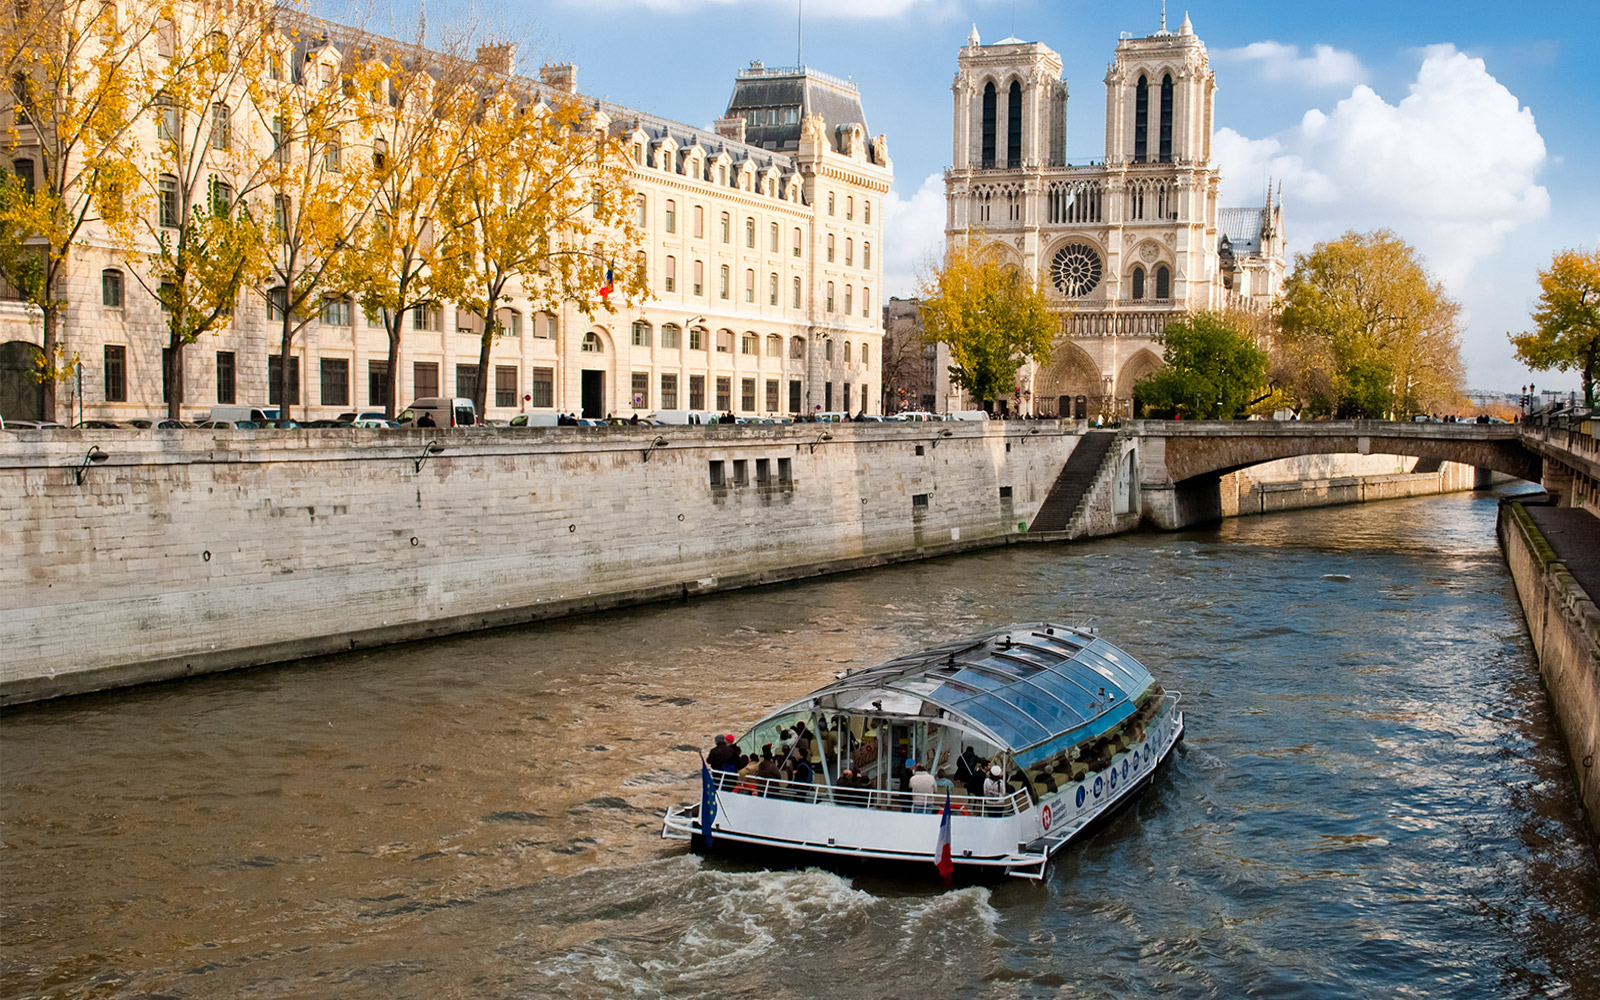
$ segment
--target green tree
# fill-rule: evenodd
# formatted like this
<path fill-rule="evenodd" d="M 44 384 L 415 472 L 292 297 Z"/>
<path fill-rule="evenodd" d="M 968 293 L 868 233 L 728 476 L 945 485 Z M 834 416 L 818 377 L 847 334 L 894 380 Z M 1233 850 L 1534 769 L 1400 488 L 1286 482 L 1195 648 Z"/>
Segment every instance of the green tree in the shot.
<path fill-rule="evenodd" d="M 1534 331 L 1508 335 L 1519 359 L 1533 370 L 1580 370 L 1586 405 L 1595 405 L 1595 376 L 1600 365 L 1600 249 L 1585 252 L 1567 250 L 1556 254 L 1549 268 L 1538 273 L 1541 292 L 1533 317 Z"/>
<path fill-rule="evenodd" d="M 584 315 L 616 311 L 609 298 L 598 295 L 607 271 L 612 270 L 614 293 L 640 302 L 650 294 L 641 258 L 643 239 L 637 221 L 626 145 L 577 100 L 532 101 L 505 88 L 470 110 L 474 119 L 460 124 L 471 137 L 459 178 L 443 204 L 449 256 L 461 261 L 460 284 L 450 296 L 482 321 L 475 403 L 480 414 L 486 411 L 492 345 L 507 332 L 500 311 L 511 302 L 509 287 L 519 283 L 535 306 L 553 312 L 562 303 L 571 301 Z"/>
<path fill-rule="evenodd" d="M 949 248 L 944 262 L 922 281 L 919 289 L 926 341 L 948 344 L 952 363 L 949 369 L 951 381 L 976 401 L 993 401 L 1013 393 L 1018 371 L 1029 360 L 1047 364 L 1058 323 L 1041 288 L 1027 281 L 1016 267 L 1006 265 L 1000 248 L 970 235 Z"/>
<path fill-rule="evenodd" d="M 1337 240 L 1317 244 L 1310 254 L 1296 254 L 1294 271 L 1285 283 L 1281 324 L 1286 354 L 1291 360 L 1297 389 L 1312 411 L 1345 417 L 1378 417 L 1455 407 L 1465 381 L 1460 356 L 1459 307 L 1428 272 L 1413 248 L 1388 229 L 1365 234 L 1349 232 Z"/>
<path fill-rule="evenodd" d="M 69 263 L 86 232 L 100 226 L 114 237 L 125 233 L 131 221 L 124 198 L 134 180 L 131 130 L 153 95 L 142 87 L 141 50 L 155 20 L 139 2 L 123 7 L 124 23 L 117 23 L 118 5 L 94 0 L 35 0 L 6 6 L 0 17 L 0 64 L 9 83 L 0 110 L 0 158 L 7 164 L 28 164 L 0 180 L 0 274 L 41 314 L 43 332 L 37 377 L 42 384 L 46 419 L 56 417 L 56 385 L 69 372 L 71 355 L 64 348 Z"/>
<path fill-rule="evenodd" d="M 1250 333 L 1228 315 L 1205 312 L 1182 316 L 1167 325 L 1162 336 L 1165 368 L 1140 381 L 1133 389 L 1135 401 L 1146 409 L 1164 417 L 1179 414 L 1192 419 L 1236 419 L 1259 397 L 1267 374 L 1268 354 L 1257 348 Z"/>

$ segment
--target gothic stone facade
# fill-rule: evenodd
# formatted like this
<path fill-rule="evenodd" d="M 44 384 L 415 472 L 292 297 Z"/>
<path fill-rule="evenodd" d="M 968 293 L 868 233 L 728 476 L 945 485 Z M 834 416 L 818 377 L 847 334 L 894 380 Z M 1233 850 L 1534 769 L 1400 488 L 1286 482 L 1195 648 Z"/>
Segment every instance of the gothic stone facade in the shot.
<path fill-rule="evenodd" d="M 1059 55 L 1043 44 L 1011 38 L 983 46 L 975 27 L 960 55 L 954 84 L 953 159 L 946 176 L 948 239 L 983 238 L 1000 244 L 1011 261 L 1042 282 L 1061 317 L 1061 330 L 1049 364 L 1025 375 L 1035 412 L 1084 415 L 1131 411 L 1131 387 L 1162 364 L 1158 336 L 1172 317 L 1183 312 L 1223 308 L 1266 309 L 1279 289 L 1285 271 L 1281 201 L 1239 210 L 1219 207 L 1220 170 L 1210 158 L 1216 83 L 1205 48 L 1186 16 L 1178 33 L 1162 28 L 1146 38 L 1122 38 L 1106 75 L 1106 128 L 1104 161 L 1075 166 L 1066 159 L 1065 133 L 1068 93 Z"/>

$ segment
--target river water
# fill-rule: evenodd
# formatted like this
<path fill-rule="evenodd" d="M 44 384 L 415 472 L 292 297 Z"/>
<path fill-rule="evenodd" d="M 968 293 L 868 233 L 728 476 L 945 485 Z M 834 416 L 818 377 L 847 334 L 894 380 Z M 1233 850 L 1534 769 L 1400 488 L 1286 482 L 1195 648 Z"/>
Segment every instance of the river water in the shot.
<path fill-rule="evenodd" d="M 0 975 L 5 997 L 187 998 L 1032 997 L 1600 997 L 1600 879 L 1508 576 L 1494 542 L 1495 498 L 1468 494 L 1236 520 L 1214 529 L 999 551 L 47 704 L 0 716 Z M 1188 738 L 1143 798 L 1058 857 L 1046 879 L 943 889 L 938 883 L 701 857 L 659 837 L 662 810 L 696 795 L 696 748 L 851 668 L 987 627 L 1040 618 L 1094 625 L 1185 697 Z"/>

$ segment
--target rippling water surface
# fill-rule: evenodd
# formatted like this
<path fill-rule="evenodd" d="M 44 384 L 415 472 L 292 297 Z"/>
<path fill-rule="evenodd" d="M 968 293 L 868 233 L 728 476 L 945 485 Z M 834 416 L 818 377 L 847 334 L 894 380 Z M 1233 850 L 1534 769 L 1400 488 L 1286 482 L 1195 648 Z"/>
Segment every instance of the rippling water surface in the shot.
<path fill-rule="evenodd" d="M 1002 551 L 44 705 L 0 716 L 0 989 L 6 997 L 1088 997 L 1600 997 L 1600 880 L 1494 531 L 1494 498 L 1463 495 L 1238 520 L 1214 530 Z M 1041 617 L 1095 625 L 1185 696 L 1189 734 L 1168 768 L 1136 804 L 1060 855 L 1046 880 L 940 890 L 939 884 L 697 857 L 659 837 L 661 811 L 695 795 L 696 748 L 850 668 L 991 626 Z"/>

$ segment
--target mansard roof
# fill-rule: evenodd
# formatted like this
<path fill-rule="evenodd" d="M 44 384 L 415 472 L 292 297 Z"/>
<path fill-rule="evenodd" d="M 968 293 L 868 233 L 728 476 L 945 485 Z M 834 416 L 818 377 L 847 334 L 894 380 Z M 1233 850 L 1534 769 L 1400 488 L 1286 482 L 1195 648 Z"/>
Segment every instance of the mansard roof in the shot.
<path fill-rule="evenodd" d="M 1260 256 L 1262 249 L 1262 237 L 1263 221 L 1266 209 L 1262 207 L 1244 207 L 1240 208 L 1218 208 L 1218 228 L 1220 235 L 1226 238 L 1237 256 Z"/>
<path fill-rule="evenodd" d="M 725 116 L 747 118 L 746 135 L 748 143 L 765 149 L 788 152 L 798 149 L 803 119 L 808 115 L 822 115 L 826 127 L 824 131 L 837 153 L 839 126 L 860 124 L 866 134 L 870 135 L 856 84 L 804 66 L 768 68 L 756 60 L 749 68 L 738 73 Z M 747 112 L 778 111 L 777 123 L 749 122 Z M 799 111 L 792 122 L 782 112 L 790 109 Z"/>

